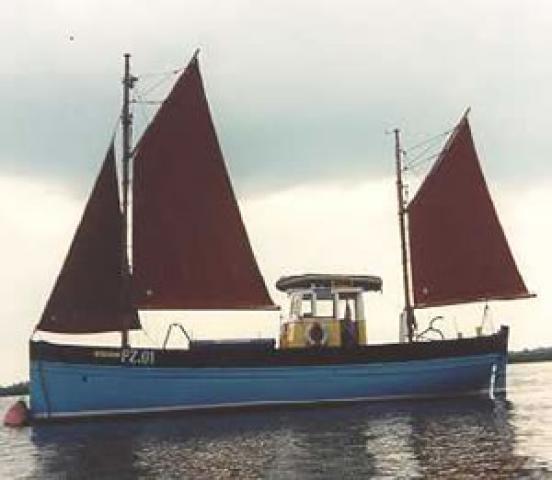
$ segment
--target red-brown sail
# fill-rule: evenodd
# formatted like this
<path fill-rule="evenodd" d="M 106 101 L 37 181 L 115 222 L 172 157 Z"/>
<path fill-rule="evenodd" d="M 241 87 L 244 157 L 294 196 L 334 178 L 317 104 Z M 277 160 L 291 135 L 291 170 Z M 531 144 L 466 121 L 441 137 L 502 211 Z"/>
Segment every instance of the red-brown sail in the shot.
<path fill-rule="evenodd" d="M 62 268 L 37 328 L 44 331 L 63 333 L 95 333 L 140 328 L 136 313 L 122 294 L 122 283 L 121 268 L 123 251 L 121 245 L 121 220 L 116 173 L 114 148 L 111 144 Z"/>
<path fill-rule="evenodd" d="M 417 308 L 493 299 L 510 299 L 530 296 L 517 268 L 498 218 L 479 163 L 467 118 L 465 115 L 451 135 L 437 161 L 408 207 L 410 256 L 414 303 Z"/>
<path fill-rule="evenodd" d="M 232 188 L 210 114 L 197 61 L 194 57 L 174 87 L 141 140 L 134 162 L 133 197 L 133 287 L 136 306 L 143 309 L 232 309 L 273 308 L 272 303 L 254 257 Z"/>

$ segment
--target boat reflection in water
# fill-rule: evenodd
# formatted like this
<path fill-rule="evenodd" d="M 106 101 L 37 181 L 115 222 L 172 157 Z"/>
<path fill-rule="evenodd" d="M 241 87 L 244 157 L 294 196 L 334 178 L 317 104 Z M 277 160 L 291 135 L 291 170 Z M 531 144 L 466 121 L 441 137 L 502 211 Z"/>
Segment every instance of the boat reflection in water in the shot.
<path fill-rule="evenodd" d="M 287 408 L 225 413 L 182 414 L 178 416 L 148 418 L 139 420 L 107 419 L 102 421 L 32 426 L 32 441 L 36 448 L 33 476 L 40 478 L 71 478 L 85 473 L 91 477 L 137 478 L 141 477 L 186 478 L 215 478 L 235 476 L 241 478 L 354 478 L 373 476 L 443 478 L 517 478 L 524 475 L 528 457 L 517 454 L 514 448 L 516 433 L 512 420 L 513 408 L 507 400 L 463 399 L 454 401 L 408 402 L 384 405 L 362 404 L 331 408 Z"/>

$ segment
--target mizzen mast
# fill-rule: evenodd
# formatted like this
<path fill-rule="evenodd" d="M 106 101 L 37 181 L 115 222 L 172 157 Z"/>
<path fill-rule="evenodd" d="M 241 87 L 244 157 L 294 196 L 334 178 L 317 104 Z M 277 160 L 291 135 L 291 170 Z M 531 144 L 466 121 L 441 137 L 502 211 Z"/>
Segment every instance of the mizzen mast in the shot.
<path fill-rule="evenodd" d="M 121 241 L 123 253 L 121 265 L 122 287 L 121 291 L 122 299 L 121 305 L 126 305 L 131 290 L 128 254 L 128 202 L 130 162 L 131 157 L 132 127 L 132 115 L 130 111 L 130 90 L 132 89 L 137 78 L 130 74 L 130 54 L 126 53 L 124 59 L 123 98 L 123 104 L 121 117 L 122 129 L 122 222 Z M 128 329 L 121 330 L 121 343 L 123 348 L 129 346 Z"/>
<path fill-rule="evenodd" d="M 407 329 L 409 342 L 412 342 L 415 326 L 415 322 L 414 313 L 410 297 L 410 285 L 408 267 L 408 258 L 407 253 L 405 216 L 406 208 L 404 198 L 404 186 L 402 180 L 402 173 L 403 169 L 402 160 L 402 151 L 400 143 L 400 129 L 394 129 L 395 143 L 396 173 L 396 179 L 398 206 L 398 213 L 400 234 L 401 246 L 401 256 L 403 275 L 404 303 L 405 301 L 404 313 L 406 316 Z"/>

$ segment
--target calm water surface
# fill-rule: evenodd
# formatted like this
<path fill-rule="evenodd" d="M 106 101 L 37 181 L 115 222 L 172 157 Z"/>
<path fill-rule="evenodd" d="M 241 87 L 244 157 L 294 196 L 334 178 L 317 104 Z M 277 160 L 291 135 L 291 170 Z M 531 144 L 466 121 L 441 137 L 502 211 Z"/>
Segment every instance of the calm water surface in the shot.
<path fill-rule="evenodd" d="M 220 413 L 187 414 L 175 416 L 44 425 L 17 430 L 0 428 L 0 478 L 43 478 L 47 479 L 108 478 L 118 479 L 149 478 L 255 478 L 278 479 L 399 478 L 460 478 L 465 479 L 552 478 L 552 363 L 510 365 L 508 400 L 482 400 L 351 405 L 338 407 L 264 410 Z M 2 412 L 13 399 L 0 399 Z"/>

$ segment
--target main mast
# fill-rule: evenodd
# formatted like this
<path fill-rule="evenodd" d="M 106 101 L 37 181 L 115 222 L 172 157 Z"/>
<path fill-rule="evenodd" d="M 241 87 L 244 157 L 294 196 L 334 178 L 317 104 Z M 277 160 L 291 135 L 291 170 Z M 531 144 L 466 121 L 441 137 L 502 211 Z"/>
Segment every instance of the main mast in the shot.
<path fill-rule="evenodd" d="M 123 306 L 130 295 L 130 278 L 128 254 L 128 206 L 129 176 L 131 153 L 132 129 L 132 115 L 130 111 L 130 90 L 133 88 L 134 82 L 138 79 L 130 74 L 130 54 L 127 53 L 123 55 L 125 60 L 123 84 L 123 105 L 121 118 L 122 126 L 122 230 L 121 235 L 123 253 L 122 257 L 121 272 L 123 280 L 122 294 L 123 298 Z M 129 346 L 128 329 L 121 330 L 121 345 L 124 348 Z"/>
<path fill-rule="evenodd" d="M 406 211 L 404 197 L 404 188 L 402 180 L 402 152 L 400 144 L 400 129 L 394 129 L 395 141 L 396 175 L 397 178 L 396 183 L 397 188 L 398 210 L 399 223 L 401 246 L 401 255 L 403 274 L 404 302 L 405 302 L 404 312 L 406 316 L 407 329 L 409 342 L 413 342 L 413 337 L 415 325 L 414 313 L 410 298 L 410 286 L 408 268 L 408 258 L 407 253 L 405 215 Z"/>

